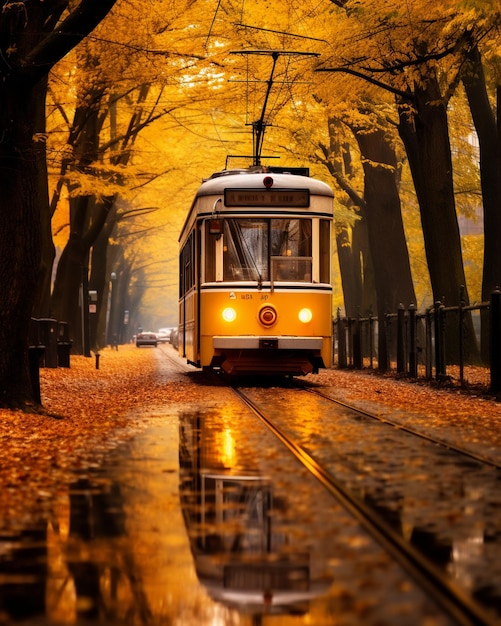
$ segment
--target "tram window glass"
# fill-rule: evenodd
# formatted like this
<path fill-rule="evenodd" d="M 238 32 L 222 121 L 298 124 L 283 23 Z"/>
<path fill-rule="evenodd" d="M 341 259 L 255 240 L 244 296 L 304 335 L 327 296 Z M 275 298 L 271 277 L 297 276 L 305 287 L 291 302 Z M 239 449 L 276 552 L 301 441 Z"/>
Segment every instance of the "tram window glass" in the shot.
<path fill-rule="evenodd" d="M 250 280 L 254 281 L 269 280 L 271 271 L 273 280 L 310 282 L 312 274 L 312 223 L 310 219 L 261 219 L 243 218 L 241 219 L 228 219 L 224 221 L 223 272 L 224 280 Z"/>
<path fill-rule="evenodd" d="M 185 294 L 194 286 L 195 278 L 195 274 L 194 270 L 195 266 L 194 261 L 194 234 L 192 231 L 181 251 L 180 260 L 180 294 L 181 296 Z"/>
<path fill-rule="evenodd" d="M 267 278 L 268 270 L 268 220 L 254 219 L 227 219 L 224 223 L 224 245 L 223 274 L 224 280 L 245 280 L 259 281 Z"/>
<path fill-rule="evenodd" d="M 272 219 L 270 225 L 271 249 L 271 271 L 273 281 L 311 282 L 312 272 L 312 222 L 308 219 Z"/>
<path fill-rule="evenodd" d="M 320 220 L 320 256 L 319 261 L 320 273 L 319 278 L 321 283 L 330 283 L 330 250 L 331 246 L 330 223 L 328 220 Z"/>
<path fill-rule="evenodd" d="M 311 250 L 312 224 L 310 219 L 271 219 L 271 252 L 272 256 L 300 257 L 306 257 L 311 256 Z"/>
<path fill-rule="evenodd" d="M 210 233 L 208 225 L 207 223 L 205 226 L 205 249 L 204 253 L 205 261 L 205 267 L 204 282 L 215 282 L 216 278 L 216 243 L 218 236 Z"/>

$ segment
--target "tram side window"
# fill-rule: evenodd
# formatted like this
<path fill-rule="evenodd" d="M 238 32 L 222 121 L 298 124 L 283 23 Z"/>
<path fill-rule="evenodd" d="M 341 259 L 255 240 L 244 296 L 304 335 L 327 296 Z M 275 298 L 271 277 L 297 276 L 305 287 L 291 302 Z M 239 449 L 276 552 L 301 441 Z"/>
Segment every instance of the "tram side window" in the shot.
<path fill-rule="evenodd" d="M 219 236 L 212 234 L 206 223 L 205 230 L 205 243 L 204 258 L 205 262 L 204 281 L 207 282 L 216 282 L 216 242 Z"/>
<path fill-rule="evenodd" d="M 193 287 L 195 283 L 194 242 L 194 232 L 192 232 L 186 242 L 181 251 L 180 258 L 180 296 L 184 295 Z"/>
<path fill-rule="evenodd" d="M 329 220 L 320 220 L 320 241 L 319 250 L 320 248 L 319 256 L 320 254 L 319 263 L 320 273 L 319 278 L 321 283 L 330 283 L 331 278 L 330 275 L 331 247 L 331 226 Z"/>

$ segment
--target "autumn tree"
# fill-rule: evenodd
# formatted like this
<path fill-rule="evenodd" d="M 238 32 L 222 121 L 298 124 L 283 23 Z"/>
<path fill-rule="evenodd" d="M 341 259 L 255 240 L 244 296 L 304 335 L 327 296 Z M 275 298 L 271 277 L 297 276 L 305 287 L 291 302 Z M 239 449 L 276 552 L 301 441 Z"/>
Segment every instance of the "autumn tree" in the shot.
<path fill-rule="evenodd" d="M 457 55 L 464 45 L 464 29 L 458 24 L 453 28 L 448 28 L 455 17 L 455 3 L 451 2 L 447 9 L 426 2 L 415 6 L 411 11 L 396 4 L 390 13 L 386 8 L 379 14 L 372 3 L 370 8 L 359 4 L 354 12 L 350 2 L 335 2 L 344 9 L 353 29 L 350 35 L 358 28 L 357 38 L 366 41 L 366 52 L 362 59 L 354 46 L 352 51 L 345 49 L 340 53 L 343 63 L 328 69 L 345 73 L 394 93 L 399 117 L 399 132 L 406 149 L 420 206 L 425 245 L 434 298 L 450 305 L 458 303 L 466 285 L 454 194 L 452 161 L 446 109 L 457 75 Z M 456 358 L 457 343 L 455 335 L 448 340 L 448 356 L 452 359 Z M 470 352 L 474 352 L 474 338 L 470 324 L 469 342 Z"/>
<path fill-rule="evenodd" d="M 58 264 L 50 309 L 55 318 L 68 321 L 72 329 L 73 350 L 89 355 L 89 348 L 97 349 L 100 343 L 90 346 L 88 340 L 97 341 L 102 337 L 102 319 L 111 270 L 117 275 L 116 290 L 127 283 L 127 275 L 113 266 L 106 252 L 109 242 L 116 236 L 117 226 L 121 220 L 134 218 L 137 226 L 148 237 L 148 229 L 139 225 L 139 217 L 145 214 L 141 207 L 123 209 L 124 200 L 130 200 L 136 189 L 171 169 L 159 157 L 144 163 L 136 148 L 139 134 L 166 115 L 172 118 L 183 105 L 185 113 L 193 100 L 191 85 L 180 88 L 180 82 L 192 73 L 195 77 L 203 71 L 196 64 L 200 59 L 194 41 L 187 36 L 186 19 L 176 26 L 175 21 L 187 7 L 164 4 L 166 12 L 157 11 L 141 18 L 140 27 L 132 32 L 128 27 L 128 22 L 140 20 L 140 10 L 125 4 L 122 11 L 115 11 L 112 20 L 102 26 L 97 38 L 80 47 L 73 65 L 70 87 L 78 91 L 74 113 L 62 113 L 67 134 L 60 171 L 52 203 L 54 211 L 65 188 L 69 197 L 69 234 Z M 80 332 L 87 327 L 85 307 L 81 307 L 81 294 L 87 294 L 88 288 L 97 292 L 97 315 L 92 318 L 92 332 Z M 208 97 L 198 97 L 198 107 Z M 55 99 L 53 107 L 64 110 Z M 123 231 L 121 245 L 127 246 Z"/>
<path fill-rule="evenodd" d="M 126 128 L 119 136 L 114 133 L 108 142 L 101 139 L 104 122 L 110 114 L 110 103 L 108 99 L 103 105 L 103 97 L 108 87 L 97 88 L 95 84 L 80 100 L 81 105 L 77 106 L 68 144 L 73 148 L 71 164 L 63 164 L 70 169 L 65 179 L 69 184 L 70 196 L 70 236 L 59 261 L 51 302 L 51 310 L 56 319 L 68 321 L 73 331 L 74 350 L 88 355 L 90 350 L 89 335 L 82 337 L 80 316 L 86 312 L 79 303 L 79 294 L 95 287 L 97 292 L 102 294 L 106 271 L 106 243 L 112 235 L 114 226 L 120 218 L 117 214 L 117 198 L 126 192 L 126 167 L 129 163 L 135 138 L 142 128 L 157 116 L 153 111 L 144 107 L 149 88 L 146 84 L 127 92 L 127 96 L 134 105 Z M 101 247 L 93 255 L 93 246 L 104 229 L 107 236 L 101 243 Z M 89 267 L 94 269 L 94 283 L 89 283 Z M 86 179 L 94 179 L 92 190 Z M 105 165 L 104 154 L 111 152 Z M 112 107 L 118 103 L 113 99 Z"/>
<path fill-rule="evenodd" d="M 495 56 L 491 66 L 494 88 L 490 90 L 497 95 L 490 98 L 479 42 L 473 41 L 466 51 L 465 63 L 461 76 L 466 92 L 479 144 L 479 161 L 483 206 L 484 228 L 484 256 L 482 286 L 482 301 L 488 302 L 493 291 L 501 286 L 501 255 L 498 250 L 501 239 L 501 135 L 499 127 L 501 100 L 501 75 L 499 71 L 501 65 Z M 489 355 L 487 329 L 487 312 L 482 311 L 483 318 L 482 329 L 482 355 L 486 362 Z"/>
<path fill-rule="evenodd" d="M 40 270 L 42 233 L 49 229 L 45 142 L 45 101 L 48 71 L 100 23 L 115 4 L 115 0 L 83 0 L 76 2 L 49 0 L 42 2 L 11 2 L 3 1 L 0 17 L 0 49 L 3 61 L 1 65 L 0 108 L 0 209 L 2 216 L 2 228 L 0 232 L 0 288 L 2 292 L 0 303 L 0 406 L 25 406 L 33 405 L 33 392 L 29 375 L 28 332 Z"/>
<path fill-rule="evenodd" d="M 345 125 L 338 119 L 333 117 L 328 119 L 329 133 L 329 146 L 321 141 L 311 147 L 314 151 L 319 148 L 322 155 L 320 159 L 330 173 L 337 186 L 344 194 L 338 193 L 335 201 L 334 223 L 335 237 L 344 298 L 344 312 L 346 316 L 353 317 L 369 315 L 377 310 L 374 282 L 374 270 L 369 245 L 367 222 L 363 217 L 366 207 L 363 195 L 356 187 L 355 165 L 352 157 L 353 151 L 351 144 L 343 132 Z"/>

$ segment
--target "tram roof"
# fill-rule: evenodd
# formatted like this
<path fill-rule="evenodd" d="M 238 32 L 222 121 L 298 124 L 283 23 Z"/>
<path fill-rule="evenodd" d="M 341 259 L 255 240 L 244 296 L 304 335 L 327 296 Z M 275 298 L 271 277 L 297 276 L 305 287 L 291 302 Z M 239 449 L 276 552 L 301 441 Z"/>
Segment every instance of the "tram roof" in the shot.
<path fill-rule="evenodd" d="M 291 174 L 284 169 L 280 171 L 269 170 L 266 168 L 256 167 L 256 168 L 233 170 L 224 170 L 215 173 L 208 179 L 204 181 L 198 190 L 196 196 L 213 195 L 217 195 L 223 193 L 225 188 L 265 188 L 264 179 L 270 176 L 273 180 L 272 189 L 301 189 L 308 188 L 312 194 L 333 197 L 334 195 L 332 189 L 324 182 L 306 175 L 300 175 L 291 170 Z"/>
<path fill-rule="evenodd" d="M 290 173 L 280 168 L 270 169 L 258 166 L 247 169 L 233 170 L 223 170 L 215 173 L 208 179 L 203 182 L 196 193 L 180 234 L 179 240 L 181 241 L 186 230 L 199 213 L 196 208 L 198 199 L 205 197 L 215 196 L 219 198 L 225 194 L 225 189 L 248 190 L 255 189 L 294 190 L 301 190 L 308 189 L 310 195 L 331 198 L 335 197 L 333 191 L 325 182 L 310 177 L 306 174 Z M 289 207 L 290 213 L 302 212 L 301 207 Z M 268 177 L 273 179 L 271 186 L 269 180 L 265 182 Z M 282 212 L 286 207 L 281 207 Z M 295 168 L 296 172 L 301 168 Z"/>

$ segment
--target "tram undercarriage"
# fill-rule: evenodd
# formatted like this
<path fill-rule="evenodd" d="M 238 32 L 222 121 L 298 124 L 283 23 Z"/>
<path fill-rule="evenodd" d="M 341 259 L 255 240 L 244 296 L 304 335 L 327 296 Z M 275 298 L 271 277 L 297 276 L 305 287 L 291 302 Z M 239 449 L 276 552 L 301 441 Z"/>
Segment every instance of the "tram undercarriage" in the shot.
<path fill-rule="evenodd" d="M 314 354 L 308 351 L 294 350 L 250 350 L 228 349 L 219 354 L 213 356 L 209 369 L 222 371 L 229 375 L 274 375 L 278 373 L 286 375 L 305 375 L 311 373 L 318 373 L 318 369 L 325 367 L 321 354 Z"/>

